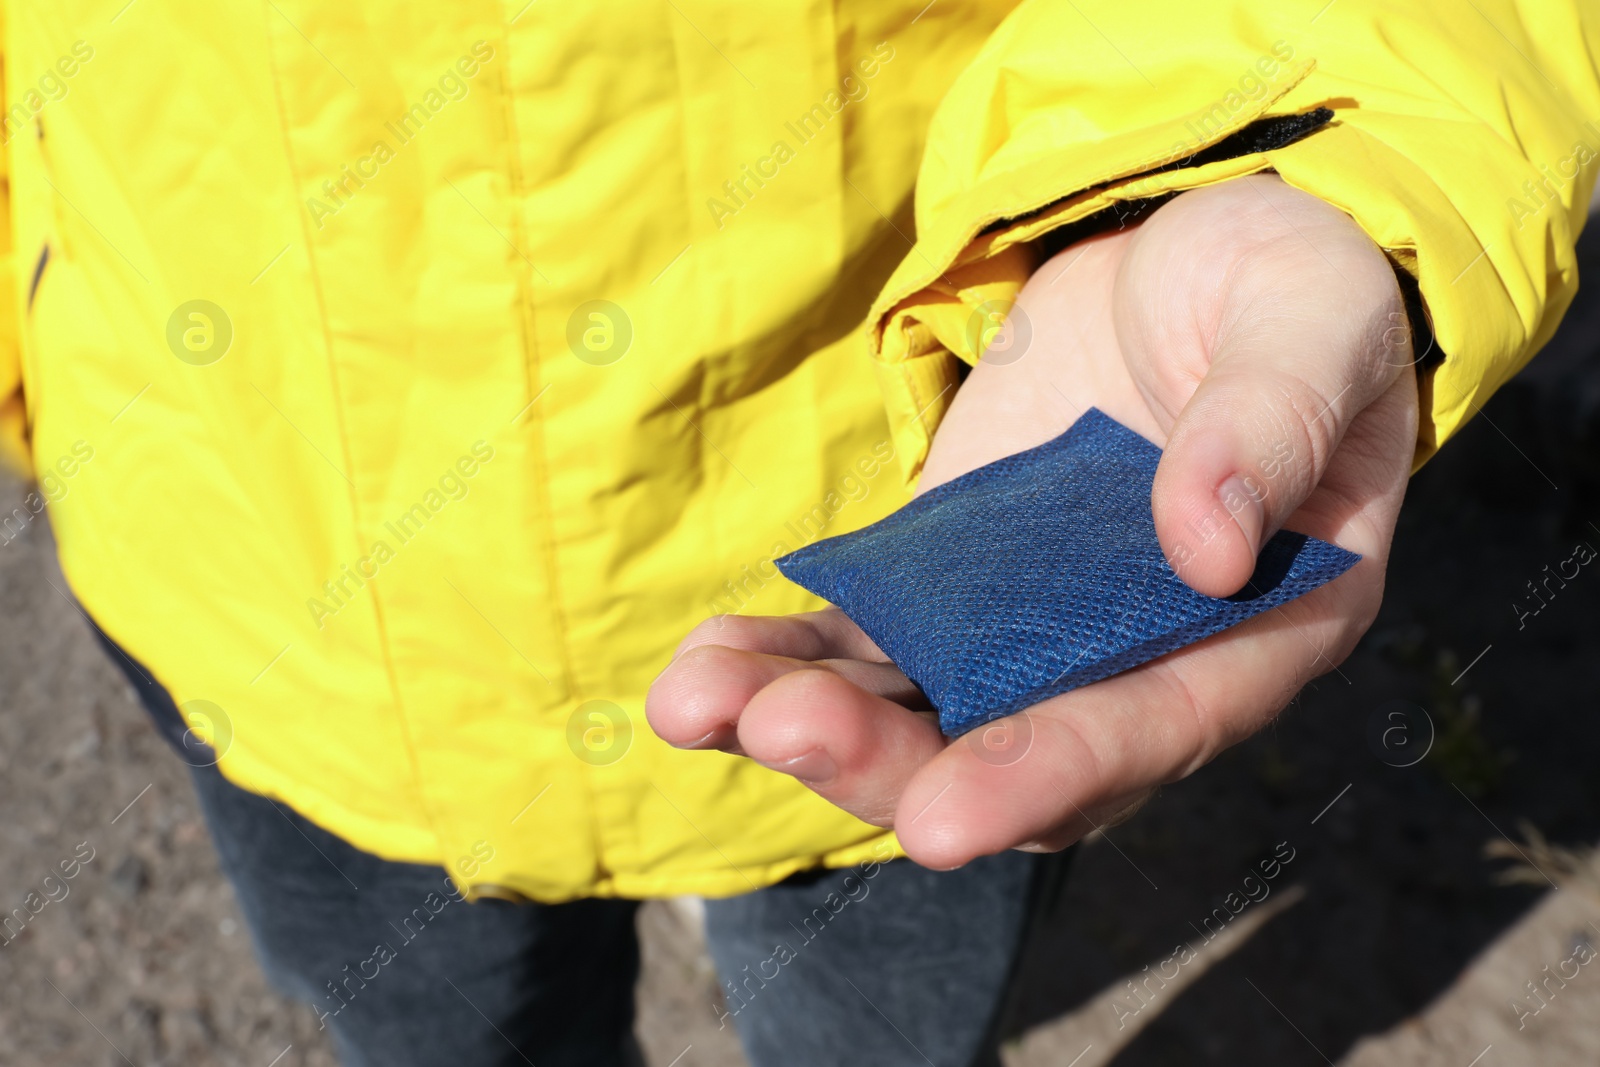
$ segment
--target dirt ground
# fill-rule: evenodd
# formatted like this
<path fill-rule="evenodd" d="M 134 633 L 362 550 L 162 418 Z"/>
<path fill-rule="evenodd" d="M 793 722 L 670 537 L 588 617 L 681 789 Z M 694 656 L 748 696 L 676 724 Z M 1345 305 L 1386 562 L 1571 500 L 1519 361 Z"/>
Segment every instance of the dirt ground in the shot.
<path fill-rule="evenodd" d="M 1082 847 L 1067 888 L 1031 947 L 1007 1048 L 1008 1067 L 1259 1063 L 1486 1067 L 1600 1064 L 1600 836 L 1600 654 L 1600 573 L 1586 569 L 1522 625 L 1513 604 L 1531 605 L 1526 585 L 1569 557 L 1579 539 L 1600 548 L 1600 310 L 1581 298 L 1558 343 L 1415 479 L 1400 527 L 1384 613 L 1350 662 L 1306 690 L 1274 727 L 1158 797 L 1137 819 Z M 272 995 L 254 965 L 231 893 L 219 874 L 181 764 L 159 742 L 68 596 L 42 522 L 0 549 L 0 911 L 10 912 L 57 871 L 73 870 L 19 937 L 0 945 L 0 1065 L 332 1065 L 313 1013 Z M 640 1034 L 655 1067 L 719 1067 L 743 1063 L 731 1033 L 715 1026 L 716 985 L 689 908 L 654 903 L 644 912 Z M 3 484 L 0 509 L 10 510 L 22 489 Z M 1245 881 L 1276 857 L 1275 878 Z M 1600 277 L 1591 239 L 1586 276 Z"/>

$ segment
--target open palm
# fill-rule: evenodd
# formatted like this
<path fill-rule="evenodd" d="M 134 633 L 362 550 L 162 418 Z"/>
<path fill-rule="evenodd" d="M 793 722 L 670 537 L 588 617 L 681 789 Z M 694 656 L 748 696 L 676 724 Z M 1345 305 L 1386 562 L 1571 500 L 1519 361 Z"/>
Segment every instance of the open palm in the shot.
<path fill-rule="evenodd" d="M 912 859 L 942 870 L 1006 848 L 1058 849 L 1137 806 L 1155 787 L 1182 778 L 1269 722 L 1308 680 L 1335 667 L 1374 619 L 1415 442 L 1416 390 L 1398 286 L 1381 251 L 1343 213 L 1266 175 L 1179 195 L 1135 228 L 1079 242 L 1038 269 L 939 428 L 918 492 L 1057 435 L 1093 406 L 1165 448 L 1152 496 L 1156 528 L 1170 563 L 1195 590 L 1222 597 L 1243 588 L 1262 542 L 1283 526 L 1359 552 L 1363 559 L 1341 578 L 1283 607 L 1118 676 L 1062 695 L 952 741 L 943 737 L 924 697 L 854 624 L 836 609 L 788 617 L 725 617 L 696 628 L 652 688 L 646 709 L 655 732 L 674 745 L 735 751 L 793 776 L 859 818 L 893 828 Z"/>

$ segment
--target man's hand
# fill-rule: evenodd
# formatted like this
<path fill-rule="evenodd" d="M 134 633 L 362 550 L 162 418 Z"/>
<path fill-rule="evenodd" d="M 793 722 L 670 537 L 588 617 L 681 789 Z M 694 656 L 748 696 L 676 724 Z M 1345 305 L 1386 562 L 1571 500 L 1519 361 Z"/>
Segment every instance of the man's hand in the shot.
<path fill-rule="evenodd" d="M 893 828 L 912 859 L 941 870 L 1008 848 L 1056 850 L 1138 806 L 1157 786 L 1183 778 L 1270 721 L 1308 680 L 1337 666 L 1370 624 L 1380 604 L 1389 546 L 1415 446 L 1416 393 L 1402 299 L 1386 257 L 1343 212 L 1266 175 L 1184 193 L 1135 228 L 1081 242 L 1046 263 L 1026 285 L 1012 314 L 1028 320 L 1032 340 L 1023 352 L 1006 346 L 1025 332 L 1002 330 L 958 393 L 931 449 L 918 491 L 1056 436 L 1093 405 L 1165 448 L 1151 496 L 1162 547 L 1181 577 L 1199 592 L 1225 597 L 1245 585 L 1262 543 L 1283 526 L 1361 553 L 1362 561 L 1338 580 L 1277 610 L 1111 679 L 1064 694 L 953 742 L 943 738 L 918 689 L 837 609 L 786 618 L 721 617 L 693 630 L 651 690 L 646 711 L 656 733 L 676 746 L 733 750 L 800 779 L 825 798 L 868 821 Z"/>

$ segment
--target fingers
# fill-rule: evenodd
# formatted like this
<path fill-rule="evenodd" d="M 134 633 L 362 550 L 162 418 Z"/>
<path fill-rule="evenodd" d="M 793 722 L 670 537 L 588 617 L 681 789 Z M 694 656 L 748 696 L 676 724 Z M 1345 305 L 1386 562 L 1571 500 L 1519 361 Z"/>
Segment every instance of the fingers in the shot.
<path fill-rule="evenodd" d="M 869 822 L 888 826 L 905 783 L 945 746 L 934 716 L 926 711 L 926 698 L 841 611 L 828 611 L 782 618 L 724 616 L 700 625 L 684 642 L 676 658 L 653 684 L 646 700 L 646 716 L 658 736 L 681 748 L 716 748 L 747 756 L 773 770 L 790 774 L 836 805 Z"/>
<path fill-rule="evenodd" d="M 709 644 L 693 646 L 674 661 L 652 687 L 645 704 L 648 721 L 659 736 L 678 747 L 720 749 L 745 755 L 769 768 L 796 777 L 831 802 L 869 822 L 888 825 L 902 789 L 914 772 L 945 747 L 934 716 L 910 709 L 928 707 L 922 693 L 892 664 L 846 659 L 807 660 Z M 812 651 L 854 647 L 855 638 L 820 641 L 804 628 L 757 626 L 738 636 L 748 644 L 789 644 Z"/>
<path fill-rule="evenodd" d="M 1089 833 L 1153 784 L 1170 780 L 1202 745 L 1188 707 L 1174 709 L 1169 693 L 1145 669 L 1070 693 L 1013 717 L 1015 741 L 1008 747 L 990 747 L 970 734 L 954 742 L 908 783 L 895 816 L 896 835 L 913 860 L 938 870 L 951 869 L 977 857 L 1019 847 L 1032 851 L 1055 851 Z"/>
<path fill-rule="evenodd" d="M 914 712 L 859 687 L 835 672 L 810 669 L 789 672 L 761 690 L 748 704 L 738 722 L 738 741 L 745 754 L 768 768 L 793 775 L 829 801 L 869 823 L 890 826 L 905 784 L 946 746 L 934 716 Z"/>
<path fill-rule="evenodd" d="M 646 717 L 659 737 L 680 748 L 714 748 L 738 752 L 737 727 L 742 713 L 758 693 L 782 676 L 797 671 L 819 668 L 835 673 L 863 691 L 907 707 L 926 707 L 925 696 L 892 664 L 843 659 L 808 660 L 792 656 L 770 655 L 721 645 L 703 644 L 689 648 L 674 660 L 651 687 L 646 699 Z M 768 629 L 783 638 L 798 635 L 801 646 L 813 640 L 802 629 L 756 627 L 737 637 L 746 645 L 764 643 L 750 639 L 754 629 Z"/>
<path fill-rule="evenodd" d="M 1222 597 L 1239 591 L 1253 571 L 1260 548 L 1320 483 L 1353 418 L 1387 390 L 1407 362 L 1393 351 L 1398 337 L 1404 345 L 1404 305 L 1390 265 L 1375 244 L 1343 213 L 1274 179 L 1254 179 L 1187 194 L 1156 214 L 1136 237 L 1119 278 L 1143 298 L 1160 294 L 1192 315 L 1190 338 L 1206 357 L 1188 362 L 1189 382 L 1174 381 L 1172 343 L 1151 346 L 1148 339 L 1173 332 L 1144 329 L 1129 364 L 1145 391 L 1174 415 L 1151 496 L 1157 532 L 1168 559 L 1183 579 L 1199 592 Z"/>
<path fill-rule="evenodd" d="M 675 659 L 693 648 L 714 645 L 806 660 L 853 659 L 874 662 L 887 662 L 887 658 L 866 635 L 836 607 L 819 611 L 788 616 L 757 616 L 725 615 L 715 616 L 697 625 L 680 644 L 675 654 Z"/>

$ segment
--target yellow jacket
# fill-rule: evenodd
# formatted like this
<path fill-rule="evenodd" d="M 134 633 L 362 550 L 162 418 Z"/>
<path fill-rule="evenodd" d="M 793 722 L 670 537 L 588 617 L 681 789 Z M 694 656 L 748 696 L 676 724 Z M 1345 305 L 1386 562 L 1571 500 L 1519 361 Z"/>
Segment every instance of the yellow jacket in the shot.
<path fill-rule="evenodd" d="M 788 612 L 816 606 L 771 567 L 772 556 L 885 515 L 902 501 L 972 347 L 974 310 L 1007 304 L 1033 265 L 1035 239 L 1097 210 L 1265 168 L 1345 209 L 1419 281 L 1445 359 L 1430 374 L 1419 460 L 1461 424 L 1546 339 L 1577 285 L 1572 250 L 1600 152 L 1600 38 L 1572 0 L 1204 4 L 946 0 L 822 6 L 787 2 L 392 3 L 4 0 L 7 250 L 0 332 L 0 449 L 40 475 L 39 493 L 4 521 L 7 541 L 47 499 L 66 575 L 88 612 L 171 691 L 232 778 L 385 858 L 443 864 L 468 888 L 543 898 L 741 893 L 813 864 L 845 865 L 879 854 L 885 837 L 782 777 L 730 756 L 671 751 L 643 726 L 642 695 L 684 631 L 715 611 Z M 1330 125 L 1267 153 L 1195 155 L 1256 120 L 1321 107 L 1335 110 Z"/>

